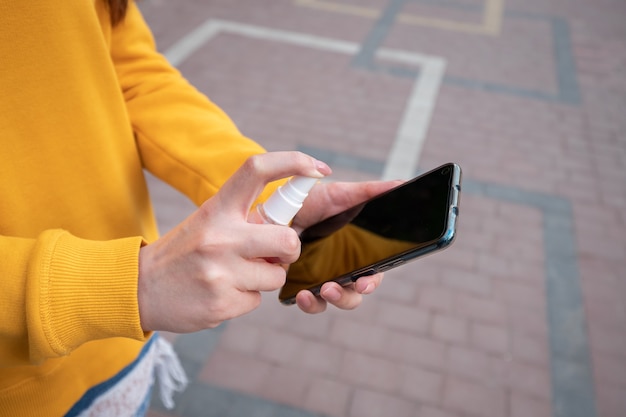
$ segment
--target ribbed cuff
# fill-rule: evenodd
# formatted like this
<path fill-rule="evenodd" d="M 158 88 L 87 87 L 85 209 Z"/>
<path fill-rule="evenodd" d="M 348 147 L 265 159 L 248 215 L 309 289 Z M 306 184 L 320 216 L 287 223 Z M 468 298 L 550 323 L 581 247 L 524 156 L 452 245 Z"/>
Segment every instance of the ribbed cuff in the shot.
<path fill-rule="evenodd" d="M 88 341 L 110 337 L 126 337 L 143 340 L 146 336 L 140 325 L 137 297 L 138 265 L 139 250 L 143 241 L 140 237 L 127 238 L 108 241 L 93 241 L 80 239 L 62 231 L 50 231 L 41 236 L 38 244 L 40 251 L 36 267 L 31 269 L 29 296 L 30 305 L 27 310 L 29 327 L 36 326 L 40 329 L 29 328 L 30 337 L 39 335 L 40 340 L 31 340 L 31 359 L 65 355 L 78 346 Z"/>

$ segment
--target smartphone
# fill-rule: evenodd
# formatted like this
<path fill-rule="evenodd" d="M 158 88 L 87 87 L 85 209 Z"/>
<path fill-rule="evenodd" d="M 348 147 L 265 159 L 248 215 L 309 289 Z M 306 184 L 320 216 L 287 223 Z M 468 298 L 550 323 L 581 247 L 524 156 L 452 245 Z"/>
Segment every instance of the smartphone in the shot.
<path fill-rule="evenodd" d="M 461 186 L 461 169 L 456 163 L 447 163 L 360 204 L 305 229 L 301 234 L 301 257 L 288 269 L 286 282 L 279 294 L 279 300 L 284 304 L 294 304 L 296 294 L 303 289 L 308 289 L 318 296 L 323 282 L 334 281 L 345 286 L 364 276 L 371 275 L 397 267 L 420 257 L 448 247 L 455 239 Z"/>

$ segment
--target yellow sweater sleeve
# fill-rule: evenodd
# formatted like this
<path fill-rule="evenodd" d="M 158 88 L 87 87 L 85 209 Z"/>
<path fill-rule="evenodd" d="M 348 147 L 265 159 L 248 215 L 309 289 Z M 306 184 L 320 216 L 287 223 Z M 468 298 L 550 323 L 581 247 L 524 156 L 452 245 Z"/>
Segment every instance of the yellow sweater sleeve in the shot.
<path fill-rule="evenodd" d="M 52 210 L 42 212 L 42 220 L 53 215 L 59 219 L 38 222 L 63 227 L 67 224 L 72 233 L 41 227 L 36 233 L 24 232 L 30 225 L 20 221 L 17 209 L 9 211 L 19 225 L 6 224 L 12 229 L 0 238 L 0 252 L 3 258 L 0 269 L 0 366 L 19 366 L 65 355 L 87 341 L 113 337 L 124 337 L 143 340 L 146 336 L 140 327 L 137 300 L 138 253 L 143 241 L 143 237 L 113 238 L 120 236 L 141 234 L 135 226 L 128 226 L 123 215 L 112 238 L 104 238 L 108 223 L 97 224 L 85 207 L 84 187 L 67 183 L 62 185 L 69 192 L 76 188 L 74 204 L 77 211 L 62 210 L 62 204 Z M 157 52 L 152 36 L 136 6 L 131 2 L 126 19 L 114 28 L 102 27 L 123 98 L 118 104 L 127 111 L 114 122 L 122 125 L 126 122 L 132 125 L 142 166 L 184 193 L 198 205 L 214 194 L 248 156 L 264 152 L 263 148 L 241 134 L 226 114 L 193 87 Z M 102 71 L 102 77 L 85 78 L 91 83 L 110 81 L 108 56 L 95 53 Z M 77 18 L 64 12 L 58 16 L 79 27 L 88 16 Z M 108 178 L 112 168 L 93 164 L 94 174 Z M 41 165 L 35 165 L 30 182 L 41 184 Z M 113 190 L 136 191 L 136 187 L 123 187 L 107 187 L 110 195 L 118 197 Z M 135 199 L 128 199 L 127 209 L 136 209 L 143 216 L 145 210 L 132 205 Z M 72 137 L 73 131 L 60 133 L 58 127 L 54 137 Z M 7 194 L 19 197 L 21 190 L 16 189 Z M 101 41 L 88 32 L 90 42 Z M 74 60 L 80 63 L 83 55 L 74 55 Z M 63 200 L 56 189 L 55 201 Z M 78 135 L 83 134 L 71 121 Z M 90 241 L 76 235 L 93 237 Z M 22 125 L 18 137 L 24 136 Z M 8 135 L 15 133 L 9 125 Z M 104 218 L 117 218 L 112 213 Z M 109 93 L 105 100 L 114 100 Z M 101 211 L 109 210 L 103 205 Z"/>
<path fill-rule="evenodd" d="M 127 238 L 108 241 L 95 241 L 79 239 L 62 230 L 51 230 L 43 233 L 36 239 L 27 239 L 0 237 L 0 251 L 9 261 L 3 262 L 2 269 L 12 280 L 0 280 L 0 293 L 2 308 L 0 355 L 0 366 L 39 363 L 48 358 L 66 355 L 81 344 L 91 340 L 120 336 L 142 340 L 146 336 L 140 327 L 137 300 L 138 253 L 142 243 L 142 238 Z"/>
<path fill-rule="evenodd" d="M 221 186 L 249 156 L 265 152 L 262 147 L 244 136 L 225 113 L 205 96 L 188 83 L 175 68 L 168 63 L 164 56 L 157 52 L 154 40 L 137 7 L 131 3 L 125 21 L 113 29 L 111 36 L 111 52 L 137 141 L 143 164 L 152 173 L 185 194 L 198 205 L 216 193 Z"/>

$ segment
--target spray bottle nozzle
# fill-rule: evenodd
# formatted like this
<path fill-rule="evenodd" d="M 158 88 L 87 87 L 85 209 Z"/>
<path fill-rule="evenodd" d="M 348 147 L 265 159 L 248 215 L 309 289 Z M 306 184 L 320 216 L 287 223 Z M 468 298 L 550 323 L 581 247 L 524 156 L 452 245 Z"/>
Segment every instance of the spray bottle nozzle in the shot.
<path fill-rule="evenodd" d="M 285 184 L 279 187 L 269 198 L 263 205 L 263 210 L 269 221 L 275 224 L 282 225 L 288 225 L 301 207 L 303 202 L 311 188 L 318 182 L 317 178 L 294 176 Z"/>

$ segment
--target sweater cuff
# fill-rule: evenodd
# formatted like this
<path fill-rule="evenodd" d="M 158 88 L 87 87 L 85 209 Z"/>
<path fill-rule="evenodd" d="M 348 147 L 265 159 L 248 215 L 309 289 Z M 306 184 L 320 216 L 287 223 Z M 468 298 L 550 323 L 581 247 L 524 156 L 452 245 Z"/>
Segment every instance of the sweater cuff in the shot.
<path fill-rule="evenodd" d="M 93 340 L 119 336 L 143 340 L 149 335 L 141 330 L 137 296 L 139 250 L 143 243 L 141 236 L 107 241 L 94 241 L 81 239 L 63 231 L 49 231 L 40 236 L 35 265 L 31 265 L 27 289 L 29 294 L 27 312 L 29 328 L 31 356 L 34 360 L 65 355 L 83 343 Z"/>

